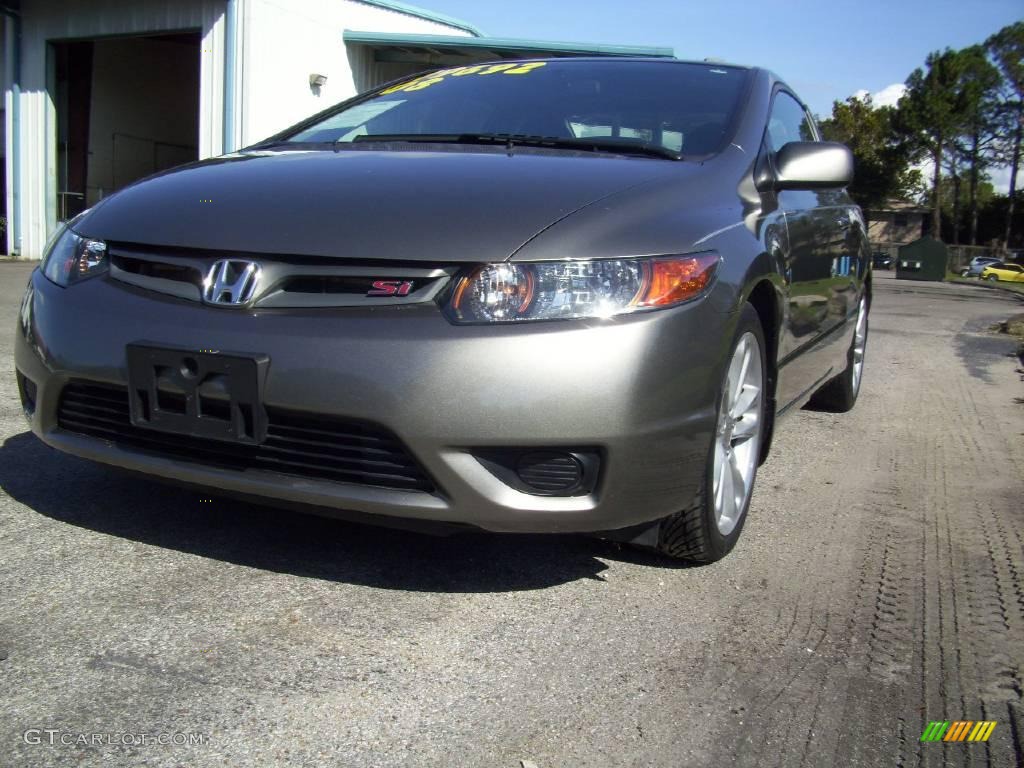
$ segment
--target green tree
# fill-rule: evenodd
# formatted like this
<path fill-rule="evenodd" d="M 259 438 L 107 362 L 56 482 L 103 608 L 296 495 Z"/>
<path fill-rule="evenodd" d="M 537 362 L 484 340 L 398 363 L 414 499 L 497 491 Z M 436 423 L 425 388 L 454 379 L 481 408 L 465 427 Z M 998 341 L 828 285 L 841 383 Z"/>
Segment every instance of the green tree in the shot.
<path fill-rule="evenodd" d="M 958 221 L 957 211 L 969 213 L 972 193 L 969 186 L 956 178 L 947 164 L 945 174 L 940 183 L 940 194 L 943 210 L 944 234 L 949 235 L 952 243 L 965 242 L 970 230 L 970 217 L 961 217 L 961 230 L 958 235 L 954 229 L 954 223 Z M 983 174 L 973 193 L 978 210 L 979 219 L 987 210 L 991 219 L 991 208 L 995 199 L 1002 197 L 997 195 L 991 182 Z"/>
<path fill-rule="evenodd" d="M 1024 137 L 1024 22 L 1017 22 L 1000 30 L 986 41 L 986 47 L 1003 77 L 1001 100 L 1008 138 L 1006 142 L 1006 155 L 1011 171 L 1005 227 L 1004 241 L 1009 244 L 1011 239 L 1015 209 L 1016 188 L 1016 177 L 1020 168 L 1022 144 Z"/>
<path fill-rule="evenodd" d="M 970 244 L 975 245 L 977 241 L 978 203 L 978 188 L 985 170 L 993 164 L 996 159 L 997 140 L 1000 136 L 1000 123 L 1001 105 L 999 97 L 1000 73 L 989 61 L 984 46 L 972 46 L 959 52 L 961 70 L 959 87 L 963 115 L 962 133 L 951 140 L 950 155 L 965 165 L 968 182 L 968 192 L 966 203 L 968 215 Z M 954 225 L 959 229 L 959 218 Z M 959 242 L 957 229 L 955 242 Z"/>
<path fill-rule="evenodd" d="M 890 107 L 874 107 L 869 96 L 861 98 L 854 96 L 843 102 L 834 102 L 831 116 L 818 122 L 825 139 L 845 143 L 854 154 L 855 164 L 854 180 L 849 188 L 850 195 L 865 209 L 875 208 L 890 197 L 905 197 L 913 194 L 920 181 L 920 172 L 910 167 L 910 146 L 894 125 L 895 110 Z"/>
<path fill-rule="evenodd" d="M 960 242 L 959 237 L 961 222 L 961 214 L 964 195 L 963 190 L 964 156 L 955 143 L 951 142 L 943 155 L 943 168 L 945 175 L 939 182 L 938 198 L 943 210 L 944 221 L 951 236 L 952 243 L 958 246 Z M 939 234 L 932 233 L 938 238 Z"/>
<path fill-rule="evenodd" d="M 920 154 L 929 157 L 933 167 L 931 189 L 932 221 L 931 230 L 933 237 L 941 237 L 941 197 L 940 183 L 942 175 L 944 152 L 952 139 L 960 134 L 964 124 L 965 102 L 962 77 L 964 61 L 958 52 L 948 49 L 941 52 L 933 52 L 926 58 L 925 69 L 917 68 L 906 81 L 907 91 L 898 106 L 898 125 L 912 139 L 912 145 Z"/>

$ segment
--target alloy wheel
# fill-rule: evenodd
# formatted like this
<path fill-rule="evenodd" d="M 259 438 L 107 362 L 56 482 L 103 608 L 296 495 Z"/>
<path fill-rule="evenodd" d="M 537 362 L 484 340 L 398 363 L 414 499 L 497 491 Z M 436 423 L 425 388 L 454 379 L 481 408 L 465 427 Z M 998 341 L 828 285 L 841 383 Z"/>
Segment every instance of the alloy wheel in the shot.
<path fill-rule="evenodd" d="M 713 497 L 716 524 L 720 533 L 725 537 L 733 531 L 745 509 L 750 493 L 759 457 L 760 436 L 762 427 L 763 391 L 764 380 L 760 344 L 756 336 L 749 331 L 740 336 L 729 364 L 720 406 L 714 449 L 713 478 Z"/>
<path fill-rule="evenodd" d="M 864 364 L 868 327 L 867 299 L 862 298 L 860 302 L 852 351 L 852 367 L 853 365 L 851 387 L 855 396 L 859 391 Z"/>

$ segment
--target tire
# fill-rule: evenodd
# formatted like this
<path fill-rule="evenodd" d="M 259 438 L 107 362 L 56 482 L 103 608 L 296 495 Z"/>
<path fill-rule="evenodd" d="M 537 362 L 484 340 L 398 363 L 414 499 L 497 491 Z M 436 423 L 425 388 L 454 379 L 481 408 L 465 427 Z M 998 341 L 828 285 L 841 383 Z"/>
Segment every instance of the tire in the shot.
<path fill-rule="evenodd" d="M 854 336 L 847 354 L 847 365 L 843 372 L 831 380 L 815 393 L 809 403 L 812 408 L 838 413 L 844 413 L 850 411 L 856 403 L 862 379 L 864 355 L 868 338 L 868 305 L 866 297 L 861 296 Z"/>
<path fill-rule="evenodd" d="M 990 275 L 986 278 L 988 281 L 992 281 L 994 282 L 999 280 L 998 276 L 996 275 Z"/>
<path fill-rule="evenodd" d="M 662 520 L 659 525 L 656 549 L 662 554 L 672 558 L 698 563 L 711 563 L 724 557 L 735 546 L 744 525 L 759 462 L 765 422 L 767 361 L 765 355 L 766 346 L 762 327 L 756 311 L 747 303 L 743 308 L 726 360 L 716 414 L 717 428 L 710 445 L 703 480 L 690 506 Z M 752 456 L 748 478 L 744 484 L 742 501 L 729 505 L 733 515 L 728 519 L 720 517 L 714 493 L 721 487 L 721 505 L 727 504 L 722 473 L 716 483 L 716 472 L 720 467 L 730 472 L 734 455 L 745 469 L 747 457 Z M 750 355 L 743 380 L 748 383 L 734 389 L 735 401 L 728 385 L 735 371 L 732 364 L 739 354 L 742 358 L 749 348 Z M 724 415 L 735 411 L 726 405 L 731 402 L 738 406 L 751 396 L 751 386 L 759 379 L 755 403 L 741 410 L 739 420 L 723 421 Z M 736 424 L 745 423 L 752 426 L 752 434 L 745 439 L 737 436 Z M 732 498 L 737 499 L 732 473 L 728 479 L 728 488 L 734 489 Z M 723 461 L 724 445 L 729 442 L 730 450 Z M 753 370 L 755 356 L 760 369 Z M 729 430 L 722 433 L 723 426 Z"/>

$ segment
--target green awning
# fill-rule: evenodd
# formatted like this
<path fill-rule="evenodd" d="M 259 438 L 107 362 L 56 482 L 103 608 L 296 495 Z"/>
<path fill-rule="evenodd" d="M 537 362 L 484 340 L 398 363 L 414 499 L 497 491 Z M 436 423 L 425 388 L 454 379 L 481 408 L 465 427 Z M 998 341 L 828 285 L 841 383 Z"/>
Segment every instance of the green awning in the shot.
<path fill-rule="evenodd" d="M 356 0 L 366 4 L 408 15 L 464 30 L 475 36 L 483 36 L 483 32 L 474 25 L 459 19 L 422 8 L 391 0 Z"/>
<path fill-rule="evenodd" d="M 491 37 L 473 37 L 404 33 L 388 33 L 345 30 L 342 36 L 346 44 L 367 46 L 375 49 L 375 60 L 392 62 L 419 61 L 423 56 L 438 58 L 463 57 L 474 60 L 489 59 L 519 59 L 528 56 L 583 56 L 674 57 L 674 49 L 667 47 L 617 45 Z"/>

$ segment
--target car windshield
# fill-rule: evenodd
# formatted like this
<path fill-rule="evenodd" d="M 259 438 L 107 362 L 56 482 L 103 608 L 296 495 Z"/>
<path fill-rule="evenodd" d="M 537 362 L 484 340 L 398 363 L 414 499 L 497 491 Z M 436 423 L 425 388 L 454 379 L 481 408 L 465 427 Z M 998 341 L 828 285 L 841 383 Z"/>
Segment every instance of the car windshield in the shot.
<path fill-rule="evenodd" d="M 283 137 L 288 142 L 311 143 L 364 141 L 376 136 L 382 140 L 475 137 L 555 138 L 567 140 L 559 146 L 590 142 L 609 148 L 616 144 L 641 145 L 690 156 L 713 154 L 724 147 L 749 73 L 746 69 L 713 64 L 689 64 L 667 61 L 564 60 L 520 61 L 450 68 L 411 78 L 359 99 Z"/>

